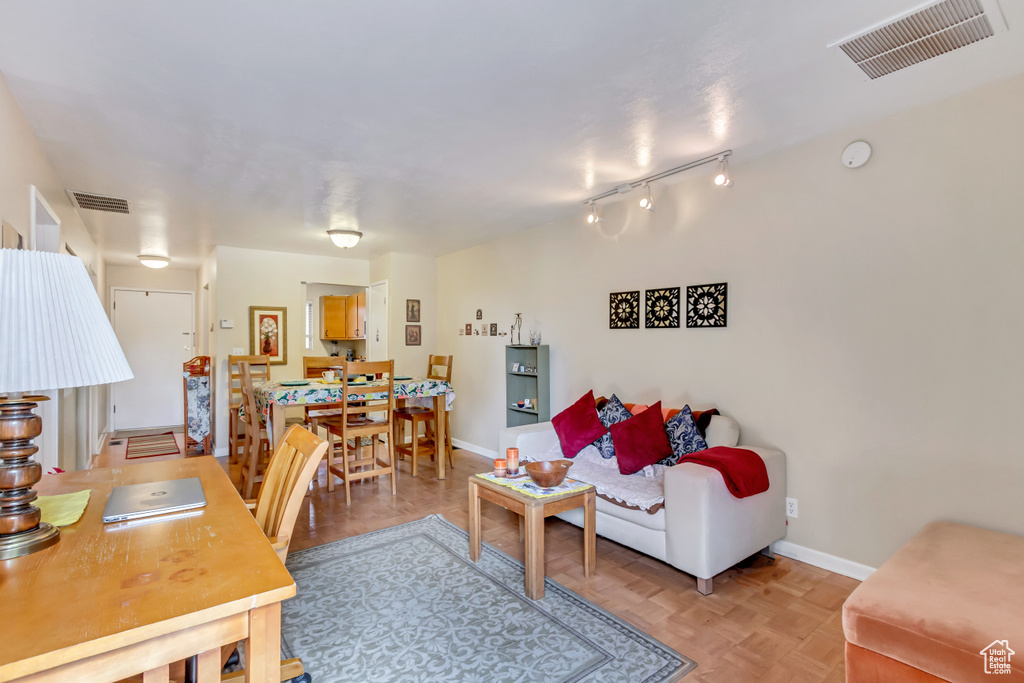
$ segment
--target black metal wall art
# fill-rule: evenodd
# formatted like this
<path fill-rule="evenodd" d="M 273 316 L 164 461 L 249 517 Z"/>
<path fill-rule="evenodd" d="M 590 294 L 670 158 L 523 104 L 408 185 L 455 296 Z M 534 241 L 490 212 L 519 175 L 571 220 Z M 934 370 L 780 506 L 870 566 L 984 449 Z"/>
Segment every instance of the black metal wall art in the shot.
<path fill-rule="evenodd" d="M 639 291 L 629 291 L 627 292 L 610 293 L 610 329 L 639 329 Z"/>
<path fill-rule="evenodd" d="M 674 288 L 648 289 L 645 293 L 646 304 L 645 323 L 645 328 L 680 328 L 680 287 Z"/>
<path fill-rule="evenodd" d="M 696 285 L 687 287 L 687 327 L 726 327 L 727 295 L 727 283 L 718 283 L 716 284 Z"/>

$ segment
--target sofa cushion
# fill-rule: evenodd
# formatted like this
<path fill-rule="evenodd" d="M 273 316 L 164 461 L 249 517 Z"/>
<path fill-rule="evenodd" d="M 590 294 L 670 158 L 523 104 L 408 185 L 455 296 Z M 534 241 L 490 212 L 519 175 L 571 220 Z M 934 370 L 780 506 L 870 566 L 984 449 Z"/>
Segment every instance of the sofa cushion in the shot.
<path fill-rule="evenodd" d="M 595 406 L 593 391 L 589 391 L 576 402 L 551 419 L 551 423 L 559 439 L 563 454 L 569 458 L 575 457 L 580 450 L 594 441 L 607 431 L 600 421 Z"/>
<path fill-rule="evenodd" d="M 660 400 L 641 414 L 612 425 L 610 429 L 620 473 L 628 475 L 637 472 L 645 467 L 656 463 L 672 454 L 672 449 L 662 419 Z"/>
<path fill-rule="evenodd" d="M 675 465 L 684 456 L 708 448 L 707 444 L 698 430 L 690 409 L 687 405 L 677 413 L 664 425 L 672 448 L 672 454 L 662 460 L 658 464 L 669 466 Z"/>
<path fill-rule="evenodd" d="M 633 414 L 625 406 L 617 396 L 613 395 L 598 412 L 601 424 L 606 428 L 630 418 Z M 615 456 L 614 444 L 610 432 L 606 432 L 600 437 L 594 443 L 603 458 L 609 459 Z"/>
<path fill-rule="evenodd" d="M 1024 538 L 952 522 L 931 522 L 852 592 L 843 605 L 842 622 L 847 641 L 948 681 L 986 680 L 982 651 L 1005 640 L 1020 653 L 1024 642 Z M 1022 680 L 1017 661 L 1013 661 L 1013 674 L 990 676 L 995 680 Z"/>

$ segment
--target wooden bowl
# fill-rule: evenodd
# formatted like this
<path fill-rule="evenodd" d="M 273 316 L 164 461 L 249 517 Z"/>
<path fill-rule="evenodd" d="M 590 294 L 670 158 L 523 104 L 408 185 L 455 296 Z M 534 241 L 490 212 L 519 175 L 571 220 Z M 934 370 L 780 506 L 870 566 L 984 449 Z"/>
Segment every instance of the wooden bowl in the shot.
<path fill-rule="evenodd" d="M 556 487 L 562 483 L 566 476 L 569 469 L 573 463 L 569 460 L 558 460 L 554 461 L 530 462 L 524 463 L 528 475 L 537 485 L 546 488 Z"/>

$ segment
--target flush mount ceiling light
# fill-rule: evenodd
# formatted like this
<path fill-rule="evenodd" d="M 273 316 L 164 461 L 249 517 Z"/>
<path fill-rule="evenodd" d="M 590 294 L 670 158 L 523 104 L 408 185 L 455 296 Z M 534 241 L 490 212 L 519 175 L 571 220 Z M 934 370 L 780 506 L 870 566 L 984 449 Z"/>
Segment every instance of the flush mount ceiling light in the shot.
<path fill-rule="evenodd" d="M 733 184 L 728 172 L 728 163 L 724 155 L 719 156 L 719 169 L 714 179 L 715 186 L 730 188 Z"/>
<path fill-rule="evenodd" d="M 719 161 L 719 172 L 715 179 L 715 185 L 727 187 L 731 186 L 732 182 L 728 175 L 726 158 L 732 154 L 732 150 L 726 150 L 721 152 L 632 182 L 620 184 L 613 189 L 587 199 L 582 202 L 591 207 L 587 219 L 588 223 L 592 224 L 599 221 L 595 202 L 613 195 L 626 193 L 638 187 L 644 187 L 647 191 L 647 196 L 641 200 L 640 204 L 645 210 L 653 211 L 653 203 L 650 192 L 649 183 L 700 166 Z"/>
<path fill-rule="evenodd" d="M 643 187 L 645 188 L 647 193 L 646 197 L 642 198 L 639 203 L 642 208 L 649 211 L 653 211 L 653 200 L 652 200 L 650 188 L 648 183 L 644 183 Z"/>
<path fill-rule="evenodd" d="M 353 247 L 358 243 L 362 236 L 361 232 L 354 230 L 349 230 L 334 229 L 326 231 L 335 245 L 340 248 L 349 248 Z"/>
<path fill-rule="evenodd" d="M 158 269 L 168 266 L 171 260 L 169 257 L 156 255 L 138 255 L 137 257 L 141 264 L 149 268 Z"/>

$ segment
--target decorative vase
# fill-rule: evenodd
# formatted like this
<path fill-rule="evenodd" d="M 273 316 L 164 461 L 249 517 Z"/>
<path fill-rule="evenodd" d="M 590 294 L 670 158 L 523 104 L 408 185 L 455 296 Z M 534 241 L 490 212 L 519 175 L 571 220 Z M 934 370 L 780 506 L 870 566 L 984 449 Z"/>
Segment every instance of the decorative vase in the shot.
<path fill-rule="evenodd" d="M 272 347 L 271 341 L 269 337 L 264 339 L 262 348 L 263 354 L 270 354 Z"/>

